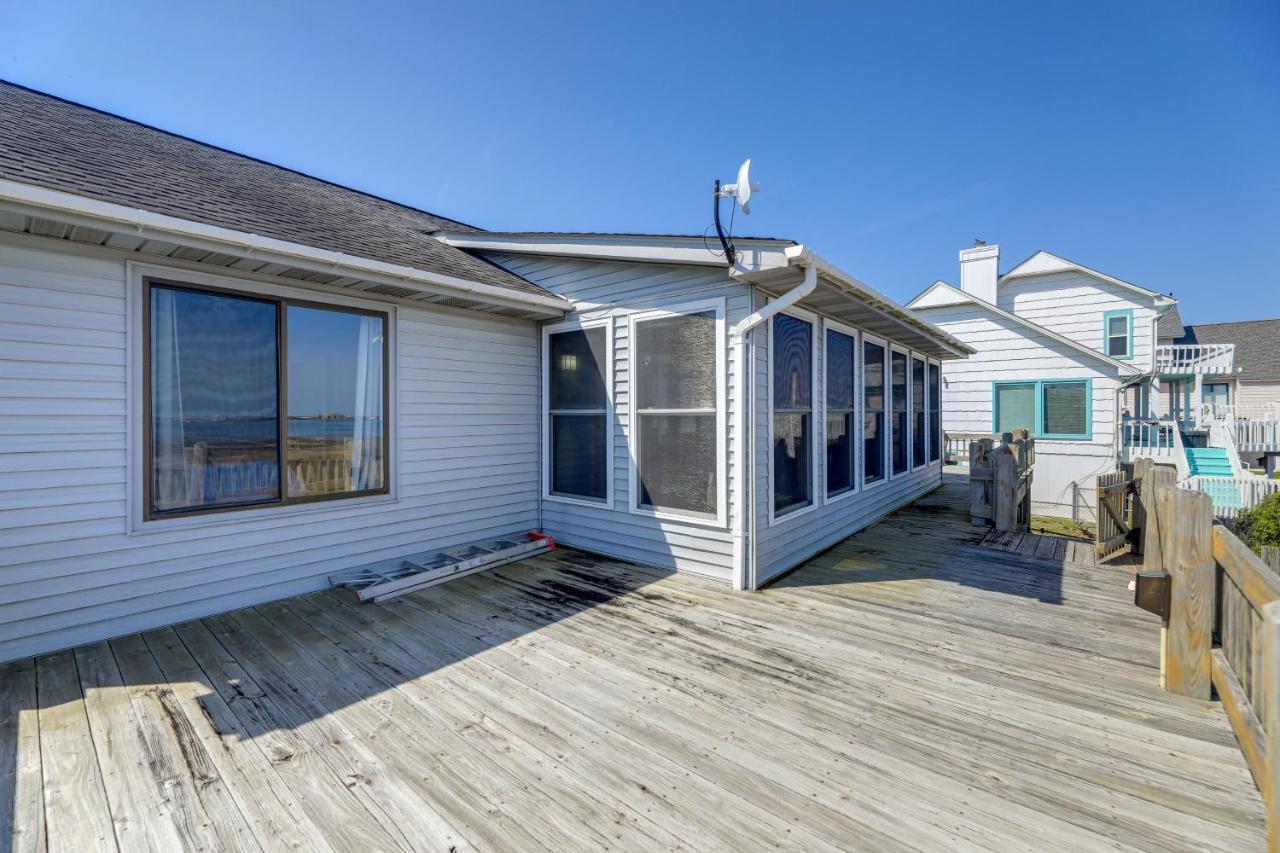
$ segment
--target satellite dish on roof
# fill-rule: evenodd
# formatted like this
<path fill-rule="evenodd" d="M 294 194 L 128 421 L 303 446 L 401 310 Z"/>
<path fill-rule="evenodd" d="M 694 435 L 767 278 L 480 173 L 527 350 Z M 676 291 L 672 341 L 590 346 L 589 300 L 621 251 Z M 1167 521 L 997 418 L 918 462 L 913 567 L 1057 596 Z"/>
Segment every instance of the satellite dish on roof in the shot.
<path fill-rule="evenodd" d="M 744 213 L 749 215 L 749 204 L 752 193 L 759 190 L 759 184 L 751 182 L 749 176 L 751 161 L 749 158 L 743 162 L 738 171 L 736 183 L 723 186 L 720 191 L 723 196 L 734 198 Z"/>
<path fill-rule="evenodd" d="M 732 234 L 726 236 L 720 224 L 720 198 L 733 198 L 744 213 L 749 215 L 749 205 L 752 194 L 760 189 L 759 184 L 750 181 L 750 157 L 739 168 L 736 183 L 722 186 L 717 178 L 714 185 L 713 199 L 714 220 L 716 231 L 730 266 L 734 266 L 736 255 L 735 250 L 731 242 Z"/>

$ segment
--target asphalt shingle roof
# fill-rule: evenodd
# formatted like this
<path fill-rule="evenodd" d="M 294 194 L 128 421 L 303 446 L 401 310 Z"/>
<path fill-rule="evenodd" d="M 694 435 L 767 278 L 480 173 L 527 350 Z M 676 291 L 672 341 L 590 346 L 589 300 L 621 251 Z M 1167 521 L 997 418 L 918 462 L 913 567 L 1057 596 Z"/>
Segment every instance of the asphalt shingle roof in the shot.
<path fill-rule="evenodd" d="M 1186 333 L 1179 314 L 1177 305 L 1175 304 L 1159 318 L 1157 325 L 1157 338 L 1179 338 Z"/>
<path fill-rule="evenodd" d="M 190 220 L 496 286 L 546 296 L 546 290 L 491 263 L 430 237 L 437 230 L 480 231 L 472 226 L 22 87 L 0 80 L 0 177 Z"/>
<path fill-rule="evenodd" d="M 1247 380 L 1280 381 L 1280 319 L 1190 325 L 1185 327 L 1185 334 L 1177 340 L 1175 344 L 1197 344 L 1234 343 L 1236 347 L 1236 363 L 1242 370 L 1236 378 Z"/>

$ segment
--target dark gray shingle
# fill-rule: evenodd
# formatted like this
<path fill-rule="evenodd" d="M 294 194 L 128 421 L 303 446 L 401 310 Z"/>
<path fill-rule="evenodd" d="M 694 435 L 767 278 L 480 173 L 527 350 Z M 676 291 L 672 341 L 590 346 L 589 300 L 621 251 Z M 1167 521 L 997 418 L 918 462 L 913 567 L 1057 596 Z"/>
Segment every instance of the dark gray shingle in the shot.
<path fill-rule="evenodd" d="M 1157 325 L 1157 339 L 1178 338 L 1186 334 L 1178 310 L 1176 303 L 1164 314 L 1159 319 Z"/>
<path fill-rule="evenodd" d="M 548 291 L 491 263 L 444 244 L 429 235 L 436 230 L 481 230 L 458 222 L 6 82 L 0 80 L 0 177 L 8 179 L 214 225 L 524 292 L 546 295 Z"/>

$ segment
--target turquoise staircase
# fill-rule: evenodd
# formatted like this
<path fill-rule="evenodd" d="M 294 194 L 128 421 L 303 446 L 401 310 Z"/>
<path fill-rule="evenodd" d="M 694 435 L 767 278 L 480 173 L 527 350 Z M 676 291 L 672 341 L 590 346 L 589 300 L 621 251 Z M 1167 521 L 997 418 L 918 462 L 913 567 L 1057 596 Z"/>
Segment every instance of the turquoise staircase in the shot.
<path fill-rule="evenodd" d="M 1187 446 L 1185 450 L 1191 476 L 1229 478 L 1225 480 L 1198 481 L 1199 489 L 1210 495 L 1215 511 L 1218 515 L 1227 515 L 1244 507 L 1238 481 L 1234 480 L 1235 474 L 1226 448 L 1216 447 L 1193 447 Z"/>
<path fill-rule="evenodd" d="M 1226 449 L 1217 447 L 1187 447 L 1185 450 L 1191 476 L 1233 477 L 1235 473 Z"/>

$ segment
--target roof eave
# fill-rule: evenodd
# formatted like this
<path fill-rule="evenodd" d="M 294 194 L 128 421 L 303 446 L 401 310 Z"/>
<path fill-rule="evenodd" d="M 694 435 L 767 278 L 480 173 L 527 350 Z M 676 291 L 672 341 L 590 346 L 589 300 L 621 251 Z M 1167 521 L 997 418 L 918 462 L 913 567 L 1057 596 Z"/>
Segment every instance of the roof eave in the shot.
<path fill-rule="evenodd" d="M 0 208 L 32 216 L 50 216 L 96 228 L 125 231 L 130 235 L 191 245 L 245 257 L 252 257 L 324 273 L 345 274 L 413 285 L 415 289 L 506 306 L 533 309 L 557 316 L 570 312 L 571 304 L 560 295 L 528 293 L 413 267 L 385 262 L 208 224 L 5 179 L 0 179 Z"/>

